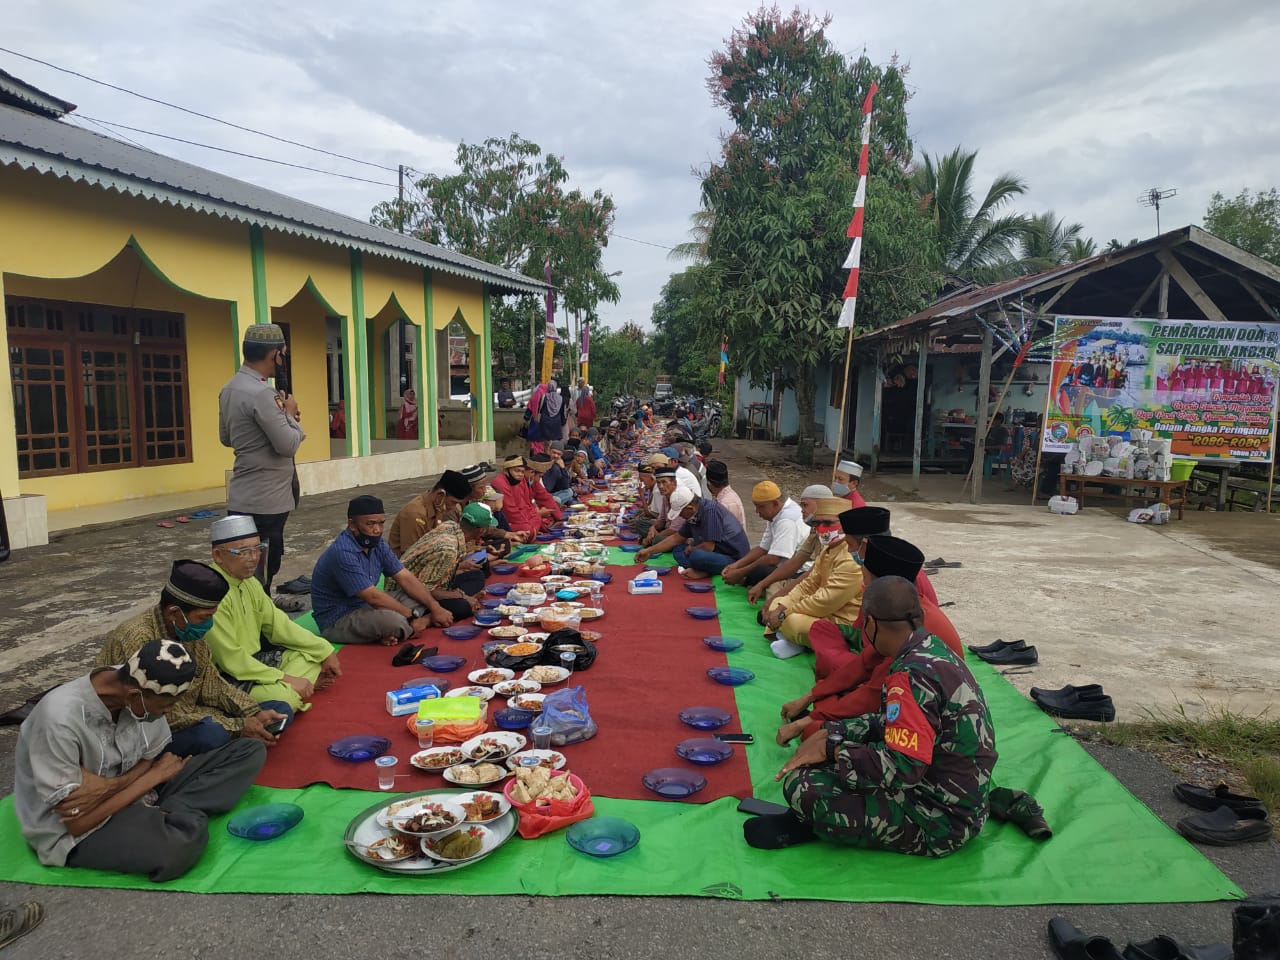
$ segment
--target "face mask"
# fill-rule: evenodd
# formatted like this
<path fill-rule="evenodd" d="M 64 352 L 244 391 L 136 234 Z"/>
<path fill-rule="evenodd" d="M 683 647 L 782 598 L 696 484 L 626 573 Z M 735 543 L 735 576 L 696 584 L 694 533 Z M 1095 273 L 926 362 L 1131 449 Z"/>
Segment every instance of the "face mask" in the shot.
<path fill-rule="evenodd" d="M 353 532 L 353 536 L 357 543 L 364 549 L 370 549 L 374 547 L 381 538 L 375 535 L 371 535 L 358 532 Z"/>
<path fill-rule="evenodd" d="M 863 636 L 872 647 L 878 655 L 879 652 L 876 646 L 875 640 L 878 633 L 878 623 L 874 634 L 869 627 L 876 622 L 873 619 L 867 618 L 864 624 L 863 632 Z"/>
<path fill-rule="evenodd" d="M 202 639 L 213 626 L 213 618 L 211 617 L 198 624 L 191 624 L 186 618 L 184 613 L 184 624 L 180 627 L 175 627 L 175 634 L 178 640 L 190 642 Z"/>
<path fill-rule="evenodd" d="M 844 539 L 844 535 L 842 531 L 837 530 L 833 531 L 819 532 L 817 536 L 820 543 L 825 547 L 829 547 L 840 542 Z"/>
<path fill-rule="evenodd" d="M 854 561 L 860 566 L 864 566 L 864 560 L 860 555 L 857 549 L 850 548 L 850 553 Z"/>
<path fill-rule="evenodd" d="M 837 482 L 833 484 L 832 490 L 836 496 L 846 496 L 850 491 L 850 484 Z"/>
<path fill-rule="evenodd" d="M 126 698 L 126 708 L 133 719 L 140 723 L 147 723 L 159 719 L 161 715 L 149 713 L 145 708 L 145 703 L 140 692 L 138 692 L 139 700 L 143 705 L 143 711 L 141 715 L 134 712 L 127 695 Z"/>

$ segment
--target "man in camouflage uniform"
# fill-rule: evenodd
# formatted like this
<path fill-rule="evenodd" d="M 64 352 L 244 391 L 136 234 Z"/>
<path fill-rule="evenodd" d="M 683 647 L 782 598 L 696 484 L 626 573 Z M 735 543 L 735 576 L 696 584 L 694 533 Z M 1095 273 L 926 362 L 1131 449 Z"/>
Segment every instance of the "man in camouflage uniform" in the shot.
<path fill-rule="evenodd" d="M 988 816 L 992 770 L 997 758 L 989 710 L 971 673 L 940 640 L 919 628 L 923 620 L 917 589 L 903 577 L 884 577 L 868 586 L 863 598 L 864 638 L 893 663 L 882 690 L 881 712 L 827 724 L 827 735 L 808 738 L 779 774 L 792 813 L 754 818 L 743 829 L 752 846 L 779 847 L 817 837 L 836 843 L 927 856 L 944 856 L 957 850 L 980 831 Z"/>

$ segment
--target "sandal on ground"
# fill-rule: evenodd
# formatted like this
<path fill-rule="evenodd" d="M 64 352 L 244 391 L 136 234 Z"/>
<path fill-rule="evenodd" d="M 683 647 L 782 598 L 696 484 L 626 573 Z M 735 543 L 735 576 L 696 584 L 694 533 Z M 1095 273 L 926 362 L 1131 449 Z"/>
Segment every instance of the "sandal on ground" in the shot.
<path fill-rule="evenodd" d="M 0 949 L 17 941 L 40 925 L 44 918 L 44 907 L 37 901 L 26 901 L 16 910 L 6 910 L 0 913 Z"/>

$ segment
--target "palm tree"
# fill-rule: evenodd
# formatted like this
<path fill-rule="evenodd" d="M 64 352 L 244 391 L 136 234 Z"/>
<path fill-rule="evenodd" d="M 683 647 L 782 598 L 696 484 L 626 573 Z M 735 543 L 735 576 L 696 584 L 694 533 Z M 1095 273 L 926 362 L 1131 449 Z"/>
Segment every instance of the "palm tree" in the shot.
<path fill-rule="evenodd" d="M 1079 223 L 1066 224 L 1062 218 L 1056 218 L 1053 210 L 1028 218 L 1026 231 L 1019 241 L 1019 256 L 1016 262 L 1016 273 L 1034 273 L 1091 256 L 1094 245 L 1092 239 L 1082 238 L 1083 225 Z"/>
<path fill-rule="evenodd" d="M 692 240 L 681 243 L 672 248 L 668 254 L 668 259 L 690 261 L 697 263 L 707 263 L 707 247 L 714 222 L 714 214 L 711 210 L 704 208 L 690 216 L 691 226 L 689 232 Z"/>
<path fill-rule="evenodd" d="M 1138 238 L 1134 238 L 1126 243 L 1122 243 L 1117 238 L 1113 238 L 1108 241 L 1103 251 L 1108 254 L 1118 252 L 1123 250 L 1129 246 L 1135 245 L 1139 242 Z"/>
<path fill-rule="evenodd" d="M 967 152 L 959 146 L 948 155 L 934 158 L 925 155 L 924 164 L 912 170 L 912 182 L 922 210 L 934 224 L 940 252 L 948 272 L 966 279 L 978 277 L 987 269 L 1010 260 L 1013 246 L 1020 240 L 1026 230 L 1026 219 L 1018 214 L 997 215 L 997 210 L 1013 198 L 1026 192 L 1025 180 L 1012 173 L 1002 174 L 991 183 L 981 203 L 975 206 L 972 178 L 977 152 Z"/>
<path fill-rule="evenodd" d="M 1074 263 L 1095 256 L 1097 252 L 1095 241 L 1091 238 L 1075 238 L 1067 248 L 1067 262 Z"/>

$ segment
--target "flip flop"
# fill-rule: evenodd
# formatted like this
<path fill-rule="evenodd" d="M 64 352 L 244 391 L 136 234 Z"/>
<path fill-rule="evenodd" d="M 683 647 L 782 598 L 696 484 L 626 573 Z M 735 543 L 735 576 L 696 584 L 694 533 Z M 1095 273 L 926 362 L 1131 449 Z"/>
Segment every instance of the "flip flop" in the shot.
<path fill-rule="evenodd" d="M 21 904 L 20 910 L 7 910 L 0 914 L 0 950 L 20 939 L 40 925 L 44 918 L 44 907 L 37 901 L 28 901 Z"/>
<path fill-rule="evenodd" d="M 191 519 L 208 519 L 220 516 L 220 512 L 206 509 L 197 511 L 189 515 Z"/>
<path fill-rule="evenodd" d="M 189 523 L 191 518 L 185 515 L 181 515 L 175 518 L 176 522 L 183 524 Z"/>
<path fill-rule="evenodd" d="M 172 528 L 176 525 L 172 521 L 162 520 L 157 523 L 157 526 L 163 528 Z"/>
<path fill-rule="evenodd" d="M 926 562 L 923 566 L 930 569 L 953 568 L 958 568 L 962 567 L 962 563 L 958 561 L 950 562 L 942 558 L 937 558 Z"/>

